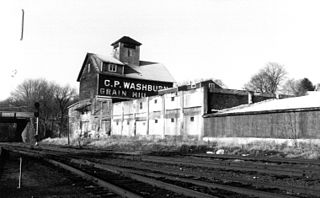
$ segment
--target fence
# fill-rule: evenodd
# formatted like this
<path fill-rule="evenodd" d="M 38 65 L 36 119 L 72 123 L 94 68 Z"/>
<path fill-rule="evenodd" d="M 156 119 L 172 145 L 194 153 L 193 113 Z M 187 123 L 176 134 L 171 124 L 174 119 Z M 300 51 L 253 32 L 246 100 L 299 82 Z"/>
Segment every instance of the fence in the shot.
<path fill-rule="evenodd" d="M 232 113 L 221 114 L 217 115 L 211 114 L 204 116 L 205 137 L 250 137 L 273 138 L 290 138 L 294 139 L 301 138 L 320 138 L 320 107 L 313 107 L 315 108 L 291 109 L 252 112 Z"/>

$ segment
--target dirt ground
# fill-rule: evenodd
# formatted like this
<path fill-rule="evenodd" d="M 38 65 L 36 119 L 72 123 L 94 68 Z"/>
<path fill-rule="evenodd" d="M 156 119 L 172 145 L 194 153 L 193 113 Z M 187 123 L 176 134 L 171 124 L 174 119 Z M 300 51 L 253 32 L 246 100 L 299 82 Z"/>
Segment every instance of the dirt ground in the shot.
<path fill-rule="evenodd" d="M 33 159 L 23 158 L 22 163 L 22 184 L 20 189 L 18 189 L 19 177 L 19 167 L 20 161 L 18 155 L 10 154 L 9 160 L 6 160 L 6 162 L 3 166 L 2 173 L 0 173 L 0 198 L 31 197 L 35 198 L 38 197 L 76 197 L 74 198 L 82 197 L 92 197 L 84 190 L 83 185 L 87 184 L 79 184 L 75 181 L 70 179 L 61 171 L 54 170 L 54 168 L 38 162 Z M 89 184 L 87 187 L 88 188 L 92 187 Z"/>

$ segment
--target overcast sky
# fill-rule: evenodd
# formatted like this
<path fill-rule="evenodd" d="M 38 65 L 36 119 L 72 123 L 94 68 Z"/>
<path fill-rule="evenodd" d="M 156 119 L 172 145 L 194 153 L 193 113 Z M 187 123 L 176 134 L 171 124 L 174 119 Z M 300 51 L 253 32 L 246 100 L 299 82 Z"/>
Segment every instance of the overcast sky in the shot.
<path fill-rule="evenodd" d="M 130 37 L 142 43 L 141 50 L 141 60 L 162 62 L 178 82 L 202 78 L 209 78 L 220 79 L 230 88 L 241 89 L 246 82 L 268 62 L 276 62 L 284 66 L 287 71 L 289 77 L 298 79 L 307 77 L 314 83 L 320 82 L 318 69 L 320 65 L 320 1 L 296 0 L 155 0 L 63 0 L 56 1 L 49 0 L 3 0 L 0 7 L 0 52 L 1 60 L 0 81 L 1 85 L 0 100 L 5 99 L 24 79 L 37 78 L 43 78 L 64 85 L 69 84 L 78 89 L 77 77 L 87 52 L 111 55 L 112 48 L 110 44 L 125 35 Z M 25 21 L 24 38 L 20 42 L 22 9 L 25 9 Z"/>

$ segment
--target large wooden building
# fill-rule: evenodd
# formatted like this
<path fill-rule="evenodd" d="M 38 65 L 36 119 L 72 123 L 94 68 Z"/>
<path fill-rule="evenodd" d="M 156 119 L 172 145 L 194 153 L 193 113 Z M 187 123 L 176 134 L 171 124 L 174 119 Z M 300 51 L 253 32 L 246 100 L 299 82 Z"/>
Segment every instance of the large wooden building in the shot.
<path fill-rule="evenodd" d="M 209 80 L 178 86 L 174 86 L 175 81 L 163 64 L 153 62 L 140 60 L 140 43 L 130 38 L 125 36 L 111 44 L 113 48 L 113 52 L 112 56 L 108 56 L 91 53 L 87 53 L 78 76 L 77 80 L 80 84 L 79 88 L 80 100 L 78 103 L 74 104 L 69 107 L 69 128 L 71 136 L 76 137 L 89 137 L 96 138 L 109 135 L 136 136 L 136 135 L 159 136 L 163 137 L 168 136 L 195 136 L 199 138 L 206 136 L 216 135 L 223 136 L 230 133 L 228 119 L 224 122 L 218 121 L 215 115 L 221 110 L 244 104 L 249 104 L 256 103 L 268 99 L 275 98 L 275 95 L 249 92 L 245 90 L 224 89 L 213 81 Z M 225 130 L 219 134 L 220 125 Z M 216 128 L 218 132 L 211 131 Z"/>
<path fill-rule="evenodd" d="M 83 135 L 90 131 L 95 131 L 97 136 L 104 134 L 109 134 L 111 129 L 111 119 L 112 103 L 122 101 L 156 95 L 159 90 L 172 87 L 175 82 L 175 80 L 163 64 L 155 62 L 145 61 L 140 60 L 140 49 L 141 43 L 129 37 L 125 36 L 110 44 L 113 48 L 113 52 L 111 56 L 102 55 L 91 53 L 87 53 L 78 76 L 77 81 L 80 83 L 79 90 L 80 101 L 69 107 L 69 118 L 71 132 L 84 132 Z"/>

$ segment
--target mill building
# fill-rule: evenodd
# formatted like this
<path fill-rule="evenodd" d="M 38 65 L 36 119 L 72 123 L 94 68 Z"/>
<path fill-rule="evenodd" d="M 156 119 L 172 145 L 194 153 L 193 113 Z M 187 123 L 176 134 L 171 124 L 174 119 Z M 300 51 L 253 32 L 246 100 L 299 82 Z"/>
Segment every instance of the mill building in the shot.
<path fill-rule="evenodd" d="M 140 60 L 140 51 L 141 43 L 127 36 L 124 36 L 111 44 L 113 49 L 111 56 L 103 55 L 92 53 L 87 53 L 82 64 L 77 80 L 79 83 L 79 93 L 80 101 L 69 107 L 69 124 L 71 133 L 79 132 L 84 136 L 91 135 L 87 132 L 94 131 L 96 136 L 110 134 L 111 128 L 111 118 L 112 104 L 116 102 L 125 101 L 152 96 L 157 94 L 159 90 L 173 87 L 175 80 L 167 69 L 163 64 L 156 62 Z"/>

